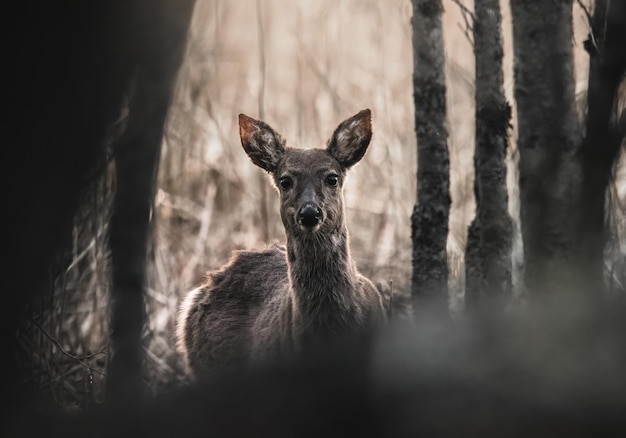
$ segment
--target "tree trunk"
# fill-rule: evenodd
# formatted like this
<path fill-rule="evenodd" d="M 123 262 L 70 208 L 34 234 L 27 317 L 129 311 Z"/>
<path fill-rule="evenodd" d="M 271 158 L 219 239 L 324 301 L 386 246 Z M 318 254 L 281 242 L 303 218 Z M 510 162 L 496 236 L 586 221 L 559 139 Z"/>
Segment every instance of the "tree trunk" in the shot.
<path fill-rule="evenodd" d="M 572 0 L 533 1 L 529 0 L 511 0 L 513 32 L 515 88 L 518 116 L 519 175 L 522 236 L 525 260 L 525 285 L 532 301 L 533 297 L 547 297 L 551 292 L 562 291 L 572 292 L 580 286 L 572 260 L 578 228 L 577 193 L 580 187 L 580 167 L 575 157 L 580 134 L 576 110 L 572 47 Z"/>
<path fill-rule="evenodd" d="M 5 353 L 0 368 L 2 395 L 6 406 L 18 404 L 18 398 L 28 396 L 21 378 L 16 378 L 16 371 L 23 365 L 15 362 L 17 351 L 27 347 L 16 335 L 18 324 L 34 316 L 29 304 L 34 300 L 52 296 L 53 286 L 51 279 L 67 266 L 57 268 L 56 262 L 70 252 L 73 220 L 77 211 L 87 203 L 86 190 L 102 173 L 107 166 L 104 143 L 108 127 L 117 119 L 129 72 L 123 50 L 125 15 L 118 12 L 124 2 L 70 0 L 63 2 L 34 1 L 13 3 L 3 48 L 5 81 L 8 85 L 3 92 L 4 103 L 9 110 L 3 116 L 5 153 L 4 161 L 11 171 L 2 173 L 2 187 L 13 187 L 2 195 L 5 208 L 2 242 L 10 264 L 4 268 L 2 301 L 0 305 L 0 342 Z M 27 30 L 28 37 L 14 38 Z"/>
<path fill-rule="evenodd" d="M 597 0 L 592 19 L 592 32 L 584 45 L 590 56 L 586 127 L 586 132 L 582 145 L 582 161 L 583 185 L 581 202 L 580 265 L 585 271 L 586 287 L 589 293 L 599 298 L 605 286 L 604 277 L 604 251 L 607 235 L 605 228 L 606 192 L 624 134 L 624 125 L 620 128 L 616 119 L 620 115 L 614 114 L 619 85 L 626 71 L 626 3 L 622 1 Z"/>
<path fill-rule="evenodd" d="M 501 15 L 498 0 L 475 0 L 474 27 L 473 31 L 476 75 L 475 95 L 476 109 L 475 118 L 476 128 L 474 164 L 475 168 L 475 180 L 476 216 L 469 228 L 466 255 L 466 283 L 465 302 L 467 307 L 473 307 L 480 301 L 502 301 L 511 295 L 511 275 L 512 221 L 508 213 L 508 196 L 506 182 L 506 172 L 507 130 L 510 124 L 511 111 L 504 95 L 502 61 L 503 53 L 501 31 Z"/>
<path fill-rule="evenodd" d="M 413 34 L 414 69 L 413 76 L 418 165 L 417 178 L 417 202 L 411 216 L 413 253 L 412 293 L 415 313 L 419 314 L 427 308 L 438 313 L 447 311 L 448 289 L 447 285 L 448 273 L 446 247 L 448 231 L 448 220 L 451 201 L 449 191 L 449 158 L 447 142 L 446 107 L 446 91 L 444 71 L 444 54 L 441 17 L 442 11 L 441 0 L 413 0 L 413 16 L 412 20 Z"/>
<path fill-rule="evenodd" d="M 153 199 L 156 182 L 156 176 L 165 121 L 175 78 L 182 56 L 186 35 L 193 6 L 193 0 L 173 2 L 163 0 L 156 2 L 138 2 L 134 4 L 135 33 L 128 43 L 135 48 L 136 66 L 134 82 L 131 86 L 131 94 L 127 126 L 115 148 L 116 189 L 113 214 L 110 227 L 110 243 L 113 273 L 112 277 L 110 335 L 111 344 L 107 384 L 107 396 L 109 404 L 119 409 L 136 402 L 143 395 L 143 355 L 141 341 L 145 318 L 143 297 Z"/>

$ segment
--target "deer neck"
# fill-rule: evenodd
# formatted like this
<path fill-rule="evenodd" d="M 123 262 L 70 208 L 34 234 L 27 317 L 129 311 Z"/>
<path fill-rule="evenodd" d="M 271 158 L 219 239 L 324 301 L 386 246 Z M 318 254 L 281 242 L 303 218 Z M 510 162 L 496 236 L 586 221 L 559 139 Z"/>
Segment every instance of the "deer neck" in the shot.
<path fill-rule="evenodd" d="M 293 306 L 292 327 L 297 338 L 305 342 L 307 338 L 325 338 L 344 331 L 354 324 L 355 312 L 354 306 L 355 282 L 357 274 L 350 255 L 347 229 L 343 227 L 332 233 L 305 235 L 287 239 L 287 252 L 290 287 L 290 296 Z"/>

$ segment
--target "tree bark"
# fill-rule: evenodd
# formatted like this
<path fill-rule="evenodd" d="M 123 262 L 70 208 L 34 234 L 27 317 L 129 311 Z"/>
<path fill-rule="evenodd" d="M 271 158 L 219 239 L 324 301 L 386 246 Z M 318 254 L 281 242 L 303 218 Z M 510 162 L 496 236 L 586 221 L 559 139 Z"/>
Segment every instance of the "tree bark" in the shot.
<path fill-rule="evenodd" d="M 127 126 L 115 148 L 116 188 L 114 202 L 114 210 L 110 226 L 110 243 L 113 274 L 110 307 L 110 351 L 107 384 L 107 401 L 117 409 L 131 405 L 141 398 L 144 393 L 142 377 L 143 369 L 142 333 L 145 317 L 143 298 L 150 227 L 157 172 L 165 121 L 175 78 L 180 63 L 193 6 L 194 0 L 162 1 L 139 1 L 134 3 L 135 34 L 129 43 L 134 49 L 133 54 L 136 60 L 134 81 L 132 85 Z"/>
<path fill-rule="evenodd" d="M 414 208 L 411 219 L 413 251 L 412 293 L 415 313 L 419 314 L 427 309 L 436 313 L 447 311 L 448 289 L 447 285 L 448 277 L 446 246 L 448 231 L 448 220 L 451 201 L 449 190 L 449 156 L 447 143 L 446 104 L 446 91 L 444 71 L 444 52 L 441 16 L 443 7 L 440 0 L 413 0 L 413 16 L 412 20 L 413 36 L 414 70 L 413 77 L 418 166 L 417 177 L 417 203 Z"/>
<path fill-rule="evenodd" d="M 520 214 L 525 262 L 524 282 L 530 298 L 549 296 L 551 292 L 563 291 L 572 292 L 580 287 L 575 266 L 572 260 L 578 229 L 577 193 L 580 188 L 580 167 L 575 156 L 579 142 L 580 133 L 576 110 L 572 47 L 572 0 L 533 1 L 529 0 L 511 0 L 513 32 L 515 88 L 518 116 L 519 177 L 521 210 Z"/>
<path fill-rule="evenodd" d="M 607 229 L 605 231 L 606 193 L 624 134 L 624 126 L 620 127 L 617 120 L 618 114 L 614 114 L 618 90 L 626 70 L 626 3 L 622 1 L 597 0 L 592 19 L 592 31 L 584 45 L 590 56 L 585 137 L 582 144 L 582 160 L 583 186 L 581 200 L 580 265 L 585 270 L 586 288 L 590 294 L 600 297 L 605 286 L 604 275 L 604 250 L 607 239 Z"/>
<path fill-rule="evenodd" d="M 466 254 L 466 284 L 465 299 L 466 307 L 473 307 L 481 301 L 502 301 L 511 295 L 511 275 L 512 221 L 508 213 L 508 196 L 506 182 L 506 154 L 508 141 L 507 130 L 510 124 L 511 109 L 504 95 L 502 62 L 503 54 L 499 0 L 475 0 L 473 29 L 476 77 L 475 94 L 476 109 L 475 116 L 476 131 L 474 164 L 475 168 L 475 182 L 476 216 L 468 230 L 468 240 Z"/>

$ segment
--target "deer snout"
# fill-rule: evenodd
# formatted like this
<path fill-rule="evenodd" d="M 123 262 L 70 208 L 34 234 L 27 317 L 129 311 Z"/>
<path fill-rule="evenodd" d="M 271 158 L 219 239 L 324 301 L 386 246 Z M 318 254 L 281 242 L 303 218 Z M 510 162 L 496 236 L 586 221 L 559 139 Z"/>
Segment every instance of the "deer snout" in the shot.
<path fill-rule="evenodd" d="M 322 220 L 322 212 L 316 204 L 310 202 L 303 205 L 298 212 L 297 218 L 298 224 L 304 227 L 309 228 L 313 228 L 319 224 Z"/>

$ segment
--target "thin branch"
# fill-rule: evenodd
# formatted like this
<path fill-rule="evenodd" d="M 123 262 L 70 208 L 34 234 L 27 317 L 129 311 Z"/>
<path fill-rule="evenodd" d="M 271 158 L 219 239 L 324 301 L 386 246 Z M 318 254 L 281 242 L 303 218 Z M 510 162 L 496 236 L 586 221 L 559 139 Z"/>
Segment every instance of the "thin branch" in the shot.
<path fill-rule="evenodd" d="M 461 30 L 467 39 L 471 46 L 475 45 L 474 44 L 473 39 L 467 28 L 463 28 L 459 23 L 458 26 Z"/>
<path fill-rule="evenodd" d="M 391 278 L 389 281 L 390 290 L 389 305 L 389 317 L 390 319 L 394 317 L 393 310 L 393 304 L 394 306 L 393 297 L 394 299 L 393 281 Z"/>
<path fill-rule="evenodd" d="M 462 4 L 460 0 L 450 0 L 454 3 L 459 7 L 464 14 L 464 15 L 468 15 L 473 19 L 471 20 L 475 21 L 475 17 L 473 12 L 467 8 L 464 4 Z"/>
<path fill-rule="evenodd" d="M 266 69 L 265 48 L 264 28 L 263 17 L 260 0 L 256 1 L 257 34 L 259 46 L 259 68 L 261 76 L 260 86 L 258 94 L 258 115 L 261 120 L 264 120 L 264 116 L 265 104 L 264 100 L 265 96 Z"/>
<path fill-rule="evenodd" d="M 450 0 L 454 3 L 460 8 L 465 25 L 465 29 L 459 24 L 460 29 L 462 30 L 471 45 L 473 46 L 473 39 L 470 34 L 470 30 L 473 33 L 476 20 L 474 13 L 470 10 L 463 4 L 462 4 L 460 0 Z"/>
<path fill-rule="evenodd" d="M 92 358 L 105 352 L 107 348 L 105 347 L 98 352 L 87 355 L 80 357 L 72 354 L 66 351 L 60 344 L 60 343 L 49 334 L 46 331 L 42 326 L 35 321 L 31 319 L 28 320 L 41 331 L 43 335 L 51 341 L 59 350 L 63 355 L 76 361 L 84 367 L 90 371 L 101 375 L 106 377 L 106 374 L 90 366 L 84 362 L 84 360 Z"/>
<path fill-rule="evenodd" d="M 597 53 L 599 53 L 599 46 L 595 37 L 593 25 L 593 18 L 591 14 L 588 9 L 581 0 L 577 0 L 577 3 L 582 10 L 585 14 L 587 19 L 589 30 L 589 37 Z"/>
<path fill-rule="evenodd" d="M 259 53 L 259 68 L 261 77 L 258 95 L 258 116 L 260 120 L 265 120 L 265 98 L 266 76 L 266 65 L 265 40 L 263 12 L 261 6 L 261 0 L 256 0 L 256 6 L 257 28 L 258 33 Z M 260 220 L 263 241 L 268 241 L 270 234 L 268 204 L 267 190 L 266 188 L 265 175 L 259 172 L 258 174 L 260 193 L 260 208 L 261 222 Z"/>
<path fill-rule="evenodd" d="M 581 0 L 577 0 L 577 2 L 580 7 L 584 12 L 587 18 L 590 29 L 592 26 L 592 17 L 588 9 Z"/>
<path fill-rule="evenodd" d="M 167 364 L 164 360 L 160 358 L 153 352 L 147 348 L 144 347 L 143 349 L 146 356 L 151 361 L 158 366 L 164 371 L 170 374 L 174 374 L 175 372 L 173 368 Z"/>

